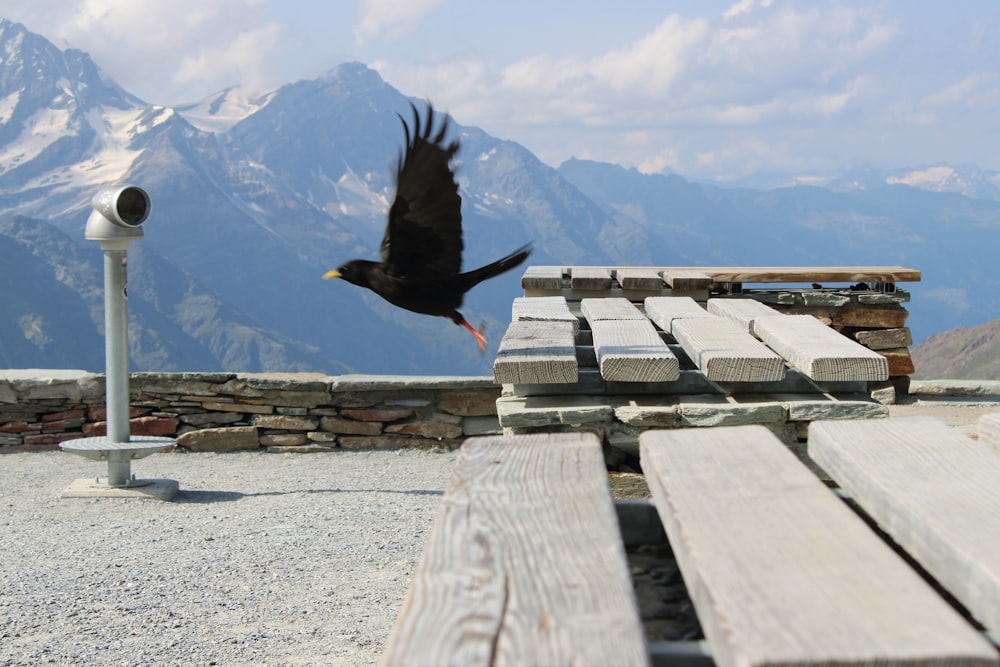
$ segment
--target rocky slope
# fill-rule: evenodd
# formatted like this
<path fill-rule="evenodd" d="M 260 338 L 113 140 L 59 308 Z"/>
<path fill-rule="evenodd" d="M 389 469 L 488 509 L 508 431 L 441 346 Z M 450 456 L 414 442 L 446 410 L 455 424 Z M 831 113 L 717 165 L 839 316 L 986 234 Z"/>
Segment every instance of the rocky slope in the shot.
<path fill-rule="evenodd" d="M 977 326 L 953 329 L 931 336 L 914 347 L 911 353 L 916 368 L 915 379 L 977 379 L 1000 380 L 1000 319 L 996 319 Z"/>

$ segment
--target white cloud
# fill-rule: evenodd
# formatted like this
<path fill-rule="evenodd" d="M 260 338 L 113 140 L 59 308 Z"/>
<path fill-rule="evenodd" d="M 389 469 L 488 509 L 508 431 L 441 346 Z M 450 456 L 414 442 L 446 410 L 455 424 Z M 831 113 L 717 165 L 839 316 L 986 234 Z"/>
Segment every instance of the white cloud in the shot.
<path fill-rule="evenodd" d="M 249 89 L 257 89 L 264 85 L 258 78 L 266 60 L 282 40 L 283 32 L 281 27 L 272 23 L 258 29 L 238 34 L 231 41 L 221 44 L 216 48 L 204 48 L 192 55 L 187 55 L 182 58 L 172 78 L 178 84 L 198 83 L 219 81 L 221 76 L 240 82 Z"/>
<path fill-rule="evenodd" d="M 153 103 L 168 104 L 193 99 L 243 80 L 254 80 L 281 40 L 281 32 L 275 24 L 263 20 L 270 0 L 105 0 L 50 1 L 22 4 L 32 6 L 15 14 L 30 30 L 41 33 L 61 46 L 85 50 L 124 87 Z M 0 16 L 7 0 L 0 0 Z"/>
<path fill-rule="evenodd" d="M 584 4 L 573 16 L 527 0 L 513 0 L 502 9 L 454 0 L 327 0 L 321 4 L 263 0 L 0 0 L 0 15 L 19 21 L 60 45 L 84 49 L 124 87 L 152 103 L 172 104 L 197 98 L 238 82 L 261 89 L 317 74 L 348 58 L 366 61 L 405 94 L 428 98 L 463 122 L 524 144 L 552 165 L 572 156 L 619 162 L 649 171 L 661 165 L 702 176 L 795 166 L 814 170 L 836 164 L 908 160 L 931 163 L 949 159 L 995 163 L 995 118 L 1000 109 L 1000 67 L 995 67 L 999 28 L 972 10 L 956 12 L 865 0 L 730 0 L 726 3 L 681 3 L 670 6 L 683 13 L 667 15 L 645 4 L 629 12 Z"/>
<path fill-rule="evenodd" d="M 682 74 L 695 63 L 698 51 L 702 49 L 709 29 L 707 20 L 702 19 L 688 20 L 676 15 L 670 15 L 651 32 L 629 47 L 609 53 L 594 60 L 586 66 L 600 83 L 618 93 L 629 92 L 653 95 L 668 95 L 672 93 Z"/>
<path fill-rule="evenodd" d="M 968 107 L 989 104 L 996 105 L 1000 98 L 1000 73 L 987 71 L 974 73 L 966 76 L 961 80 L 924 97 L 921 102 L 924 106 L 935 108 L 962 106 Z"/>
<path fill-rule="evenodd" d="M 358 5 L 359 20 L 355 26 L 355 37 L 359 44 L 363 44 L 385 32 L 395 36 L 414 30 L 421 21 L 441 5 L 446 0 L 359 0 Z"/>
<path fill-rule="evenodd" d="M 767 8 L 772 4 L 770 0 L 739 0 L 726 11 L 723 16 L 726 19 L 731 19 L 743 14 L 751 12 L 758 5 L 763 8 Z"/>
<path fill-rule="evenodd" d="M 493 133 L 521 139 L 555 131 L 568 134 L 577 126 L 580 135 L 593 128 L 657 129 L 756 127 L 764 125 L 828 122 L 862 107 L 874 88 L 867 71 L 896 33 L 894 25 L 872 10 L 810 3 L 775 3 L 757 1 L 734 4 L 724 16 L 706 19 L 668 15 L 643 36 L 590 58 L 541 54 L 521 58 L 504 66 L 495 66 L 472 54 L 433 65 L 385 62 L 380 70 L 387 79 L 405 92 L 427 95 L 460 116 L 460 110 L 477 110 L 473 117 Z M 629 153 L 632 165 L 652 165 L 668 154 L 673 165 L 681 161 L 674 147 L 649 144 L 641 157 L 621 142 L 616 147 L 606 147 L 604 159 L 615 160 Z M 566 152 L 579 156 L 583 149 L 567 145 Z"/>

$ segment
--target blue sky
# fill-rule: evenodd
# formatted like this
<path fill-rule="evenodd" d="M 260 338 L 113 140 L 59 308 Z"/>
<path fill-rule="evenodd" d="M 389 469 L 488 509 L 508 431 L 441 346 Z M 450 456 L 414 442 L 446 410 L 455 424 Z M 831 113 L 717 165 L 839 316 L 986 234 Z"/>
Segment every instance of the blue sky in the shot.
<path fill-rule="evenodd" d="M 433 0 L 0 0 L 0 13 L 64 47 L 81 48 L 125 88 L 149 102 L 166 105 L 196 100 L 236 83 L 248 91 L 269 90 L 295 80 L 318 77 L 341 61 L 364 61 L 404 94 L 429 98 L 464 124 L 476 125 L 501 138 L 520 142 L 553 167 L 572 156 L 620 163 L 650 172 L 668 168 L 691 178 L 733 180 L 763 171 L 807 175 L 868 164 L 879 167 L 972 163 L 1000 170 L 1000 4 L 992 0 L 887 0 L 870 2 L 771 0 L 593 2 Z"/>

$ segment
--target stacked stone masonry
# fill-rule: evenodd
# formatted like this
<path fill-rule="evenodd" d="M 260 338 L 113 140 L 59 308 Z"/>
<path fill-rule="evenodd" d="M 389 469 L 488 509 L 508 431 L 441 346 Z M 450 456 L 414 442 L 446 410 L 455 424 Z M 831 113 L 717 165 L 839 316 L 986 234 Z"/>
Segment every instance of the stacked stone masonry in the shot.
<path fill-rule="evenodd" d="M 323 451 L 352 448 L 457 447 L 466 436 L 501 433 L 495 406 L 501 390 L 490 377 L 338 376 L 303 373 L 275 374 L 205 373 L 134 373 L 130 379 L 130 432 L 134 435 L 156 435 L 176 438 L 180 448 L 192 451 L 228 451 L 264 448 L 270 451 Z M 105 376 L 76 370 L 27 370 L 0 371 L 0 451 L 20 449 L 55 449 L 66 440 L 105 434 Z"/>

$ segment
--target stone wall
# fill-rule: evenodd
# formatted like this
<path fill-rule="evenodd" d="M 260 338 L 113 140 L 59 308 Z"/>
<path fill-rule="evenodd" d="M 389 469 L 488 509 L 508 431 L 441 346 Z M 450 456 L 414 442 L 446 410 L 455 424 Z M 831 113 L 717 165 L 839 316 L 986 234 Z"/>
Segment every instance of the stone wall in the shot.
<path fill-rule="evenodd" d="M 176 437 L 179 447 L 193 451 L 225 451 L 264 448 L 277 451 L 320 451 L 351 448 L 458 446 L 466 436 L 500 433 L 495 402 L 501 391 L 491 377 L 339 376 L 306 373 L 270 374 L 217 373 L 134 373 L 130 377 L 131 434 Z M 105 434 L 105 376 L 81 370 L 0 370 L 0 451 L 20 449 L 55 449 L 65 440 Z"/>

